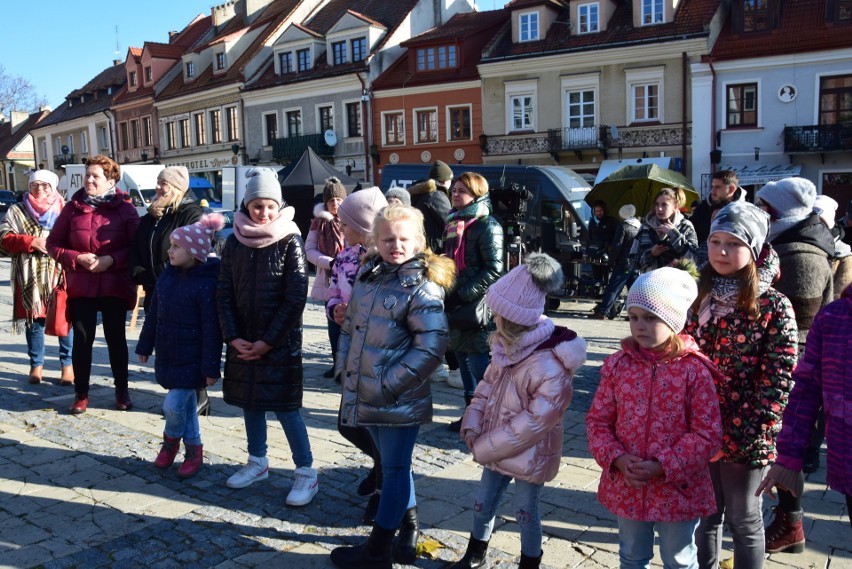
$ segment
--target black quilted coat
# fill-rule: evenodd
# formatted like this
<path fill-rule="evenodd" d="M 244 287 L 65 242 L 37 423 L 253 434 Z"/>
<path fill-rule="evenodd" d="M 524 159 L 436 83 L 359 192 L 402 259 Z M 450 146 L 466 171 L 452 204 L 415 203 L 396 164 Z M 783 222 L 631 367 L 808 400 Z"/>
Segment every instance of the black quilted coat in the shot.
<path fill-rule="evenodd" d="M 248 247 L 240 243 L 233 234 L 228 238 L 223 253 L 217 291 L 217 305 L 224 340 L 227 345 L 223 387 L 224 400 L 228 403 L 244 409 L 278 411 L 289 411 L 301 408 L 303 371 L 302 356 L 302 316 L 306 301 L 308 288 L 307 265 L 302 238 L 292 233 L 272 245 L 258 249 Z M 259 360 L 244 361 L 237 358 L 237 351 L 229 345 L 237 337 L 251 342 L 262 340 L 273 348 Z"/>

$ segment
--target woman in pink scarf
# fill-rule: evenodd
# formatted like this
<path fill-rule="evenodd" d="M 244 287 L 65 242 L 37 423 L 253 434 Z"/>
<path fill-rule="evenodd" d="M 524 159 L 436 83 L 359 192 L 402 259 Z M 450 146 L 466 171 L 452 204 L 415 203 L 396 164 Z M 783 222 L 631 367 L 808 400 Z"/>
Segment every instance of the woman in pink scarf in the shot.
<path fill-rule="evenodd" d="M 29 383 L 38 384 L 43 380 L 45 320 L 48 298 L 59 283 L 63 268 L 47 254 L 46 239 L 64 204 L 64 200 L 57 190 L 58 176 L 49 170 L 35 170 L 29 176 L 28 192 L 23 194 L 21 201 L 10 207 L 0 225 L 0 254 L 12 257 L 11 282 L 14 300 L 13 319 L 13 331 L 18 332 L 25 331 L 30 362 Z M 72 335 L 58 337 L 61 369 L 60 385 L 72 385 L 74 380 L 71 357 L 72 345 Z"/>

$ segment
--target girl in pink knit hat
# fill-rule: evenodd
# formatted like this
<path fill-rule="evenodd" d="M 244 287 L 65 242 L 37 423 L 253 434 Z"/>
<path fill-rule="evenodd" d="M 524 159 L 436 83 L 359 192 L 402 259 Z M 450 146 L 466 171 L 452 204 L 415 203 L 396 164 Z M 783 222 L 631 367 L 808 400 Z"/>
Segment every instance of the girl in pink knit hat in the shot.
<path fill-rule="evenodd" d="M 521 534 L 521 568 L 540 567 L 542 538 L 539 498 L 544 483 L 556 477 L 562 453 L 563 416 L 571 400 L 574 371 L 585 361 L 586 342 L 569 329 L 556 326 L 544 313 L 548 293 L 562 288 L 563 275 L 559 263 L 545 254 L 531 254 L 526 261 L 495 282 L 486 292 L 486 303 L 494 314 L 496 331 L 490 338 L 492 359 L 462 419 L 460 434 L 472 453 L 474 460 L 485 467 L 474 500 L 473 526 L 466 553 L 452 568 L 463 569 L 483 565 L 498 506 L 510 481 L 514 478 L 516 514 Z"/>

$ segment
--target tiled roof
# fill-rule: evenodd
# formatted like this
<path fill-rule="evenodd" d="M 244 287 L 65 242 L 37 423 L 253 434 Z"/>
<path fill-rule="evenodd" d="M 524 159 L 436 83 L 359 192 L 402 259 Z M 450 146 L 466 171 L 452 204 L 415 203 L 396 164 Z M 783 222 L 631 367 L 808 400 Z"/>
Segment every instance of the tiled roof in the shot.
<path fill-rule="evenodd" d="M 185 46 L 174 44 L 165 44 L 153 42 L 145 42 L 145 50 L 152 58 L 169 59 L 179 59 L 187 48 Z"/>
<path fill-rule="evenodd" d="M 514 0 L 505 7 L 511 10 L 532 6 L 547 4 L 559 8 L 568 6 L 568 1 L 562 2 L 559 0 Z"/>
<path fill-rule="evenodd" d="M 137 60 L 141 57 L 142 53 L 142 49 L 137 47 L 129 47 L 128 50 L 129 54 Z"/>
<path fill-rule="evenodd" d="M 301 25 L 323 36 L 328 33 L 347 11 L 378 26 L 386 28 L 387 32 L 378 45 L 373 46 L 373 52 L 378 51 L 387 39 L 392 34 L 418 2 L 417 0 L 330 0 L 317 14 Z M 313 68 L 305 72 L 293 73 L 282 76 L 275 74 L 274 65 L 269 65 L 259 78 L 246 86 L 246 90 L 260 89 L 278 85 L 282 85 L 348 74 L 366 68 L 366 62 L 362 61 L 333 66 L 328 65 L 324 53 L 314 64 Z"/>
<path fill-rule="evenodd" d="M 726 60 L 810 52 L 852 47 L 852 22 L 837 24 L 826 22 L 825 13 L 825 0 L 785 0 L 781 3 L 780 28 L 767 32 L 761 32 L 737 34 L 733 32 L 731 14 L 726 20 L 722 30 L 711 52 L 713 60 Z"/>
<path fill-rule="evenodd" d="M 208 65 L 194 81 L 184 84 L 183 75 L 179 74 L 174 80 L 161 91 L 157 98 L 163 100 L 225 85 L 241 82 L 244 68 L 259 48 L 277 28 L 292 12 L 299 4 L 301 0 L 274 0 L 263 11 L 249 26 L 245 26 L 241 16 L 236 14 L 214 38 L 195 49 L 198 51 L 216 42 L 218 38 L 229 35 L 243 28 L 249 31 L 266 26 L 264 30 L 258 34 L 254 41 L 224 73 L 213 75 L 213 65 Z"/>
<path fill-rule="evenodd" d="M 41 111 L 29 115 L 26 121 L 18 126 L 14 133 L 12 133 L 12 125 L 10 121 L 0 124 L 0 157 L 6 157 L 25 136 L 27 136 L 30 130 L 38 125 L 50 113 L 47 111 Z"/>
<path fill-rule="evenodd" d="M 41 127 L 56 124 L 108 110 L 112 104 L 113 97 L 126 82 L 126 73 L 123 61 L 118 64 L 112 66 L 103 71 L 90 81 L 82 88 L 71 92 L 60 106 L 49 114 L 47 118 L 37 126 Z M 113 94 L 98 93 L 97 97 L 93 97 L 93 93 L 107 89 L 109 87 L 113 87 Z M 86 101 L 81 103 L 79 99 L 82 94 L 86 94 Z M 69 105 L 69 99 L 73 103 Z"/>
<path fill-rule="evenodd" d="M 569 27 L 561 23 L 570 21 L 570 12 L 568 8 L 563 8 L 543 39 L 539 41 L 519 43 L 512 43 L 511 27 L 507 24 L 502 32 L 486 50 L 487 54 L 482 59 L 483 63 L 496 60 L 535 57 L 565 52 L 594 50 L 615 47 L 624 47 L 636 44 L 671 41 L 709 34 L 709 23 L 719 7 L 721 0 L 681 0 L 672 22 L 662 24 L 634 27 L 632 5 L 628 2 L 619 2 L 604 32 L 578 35 L 570 33 Z"/>
<path fill-rule="evenodd" d="M 477 67 L 483 47 L 508 20 L 510 16 L 509 10 L 497 10 L 487 12 L 458 14 L 442 25 L 404 42 L 400 45 L 408 48 L 404 54 L 372 83 L 373 90 L 390 89 L 406 86 L 411 87 L 423 85 L 446 84 L 462 81 L 479 79 Z M 411 74 L 409 64 L 412 51 L 418 45 L 430 45 L 450 39 L 459 41 L 460 50 L 462 54 L 462 67 Z"/>
<path fill-rule="evenodd" d="M 190 47 L 197 43 L 207 31 L 212 27 L 213 20 L 211 15 L 200 13 L 182 30 L 175 36 L 169 39 L 169 44 Z"/>

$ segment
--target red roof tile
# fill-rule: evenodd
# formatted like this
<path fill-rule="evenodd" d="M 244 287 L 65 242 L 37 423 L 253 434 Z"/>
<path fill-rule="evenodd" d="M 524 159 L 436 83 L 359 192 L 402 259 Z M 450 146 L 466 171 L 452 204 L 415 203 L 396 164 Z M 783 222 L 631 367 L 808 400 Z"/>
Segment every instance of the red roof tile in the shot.
<path fill-rule="evenodd" d="M 40 111 L 35 113 L 30 114 L 26 121 L 19 125 L 16 130 L 12 133 L 12 125 L 10 121 L 0 124 L 0 158 L 5 157 L 9 154 L 20 141 L 28 135 L 30 130 L 38 125 L 44 118 L 48 116 L 49 111 Z"/>

